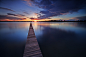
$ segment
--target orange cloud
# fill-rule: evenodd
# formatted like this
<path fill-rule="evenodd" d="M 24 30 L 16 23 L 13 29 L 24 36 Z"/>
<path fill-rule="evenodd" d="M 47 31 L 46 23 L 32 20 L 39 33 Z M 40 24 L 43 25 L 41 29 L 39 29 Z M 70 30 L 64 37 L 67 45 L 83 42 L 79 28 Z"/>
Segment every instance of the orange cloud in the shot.
<path fill-rule="evenodd" d="M 31 5 L 32 7 L 32 3 L 30 1 L 32 0 L 24 0 L 22 1 L 26 1 L 27 5 L 28 3 L 30 7 Z"/>
<path fill-rule="evenodd" d="M 40 14 L 37 13 L 34 13 L 36 16 Z"/>
<path fill-rule="evenodd" d="M 4 21 L 2 20 L 7 21 L 14 21 L 17 20 L 15 21 L 20 20 L 26 20 L 26 18 L 23 18 L 13 17 L 6 15 L 0 15 L 0 21 Z"/>

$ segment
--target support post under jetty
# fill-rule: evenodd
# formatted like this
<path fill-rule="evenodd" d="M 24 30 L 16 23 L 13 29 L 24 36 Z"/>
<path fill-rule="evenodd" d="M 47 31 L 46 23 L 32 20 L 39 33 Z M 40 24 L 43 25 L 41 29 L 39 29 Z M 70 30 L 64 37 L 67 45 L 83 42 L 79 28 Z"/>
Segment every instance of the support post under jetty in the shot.
<path fill-rule="evenodd" d="M 26 43 L 24 52 L 23 57 L 43 57 L 40 49 L 36 38 L 32 24 L 33 23 L 30 23 L 29 32 L 28 34 Z"/>

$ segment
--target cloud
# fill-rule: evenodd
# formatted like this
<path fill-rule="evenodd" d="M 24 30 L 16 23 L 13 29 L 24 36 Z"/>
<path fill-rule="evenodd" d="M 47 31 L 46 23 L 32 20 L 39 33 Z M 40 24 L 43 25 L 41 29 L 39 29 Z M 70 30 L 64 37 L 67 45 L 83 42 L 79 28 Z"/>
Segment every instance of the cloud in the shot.
<path fill-rule="evenodd" d="M 34 13 L 36 16 L 40 14 L 37 13 Z"/>
<path fill-rule="evenodd" d="M 86 16 L 81 16 L 79 17 L 75 17 L 71 19 L 66 20 L 68 21 L 73 21 L 82 20 L 86 20 Z"/>
<path fill-rule="evenodd" d="M 0 7 L 0 9 L 2 9 L 14 12 L 16 11 L 9 9 L 8 8 Z"/>
<path fill-rule="evenodd" d="M 37 18 L 32 18 L 34 17 L 30 18 L 32 20 L 40 20 Z"/>
<path fill-rule="evenodd" d="M 22 17 L 26 15 L 19 14 L 7 13 L 9 15 L 17 16 Z"/>
<path fill-rule="evenodd" d="M 18 16 L 18 15 L 10 13 L 6 13 L 9 15 Z"/>
<path fill-rule="evenodd" d="M 30 13 L 24 12 L 22 13 L 28 14 Z"/>
<path fill-rule="evenodd" d="M 34 18 L 29 18 L 32 19 L 36 19 Z"/>
<path fill-rule="evenodd" d="M 23 18 L 11 17 L 7 15 L 0 15 L 0 20 L 6 20 L 4 19 L 15 20 L 25 20 L 27 18 Z"/>
<path fill-rule="evenodd" d="M 44 9 L 44 10 L 39 12 L 44 15 L 38 17 L 39 19 L 43 19 L 55 16 L 63 15 L 64 14 L 76 12 L 84 7 L 85 7 L 86 3 L 86 0 L 29 0 L 30 1 L 34 3 L 34 4 L 40 8 Z M 26 1 L 28 2 L 28 0 L 25 0 Z"/>
<path fill-rule="evenodd" d="M 82 20 L 86 20 L 86 16 L 83 16 L 79 17 L 75 17 L 74 19 Z"/>
<path fill-rule="evenodd" d="M 33 0 L 23 0 L 21 1 L 26 1 L 27 5 L 31 6 L 34 5 L 30 2 Z"/>
<path fill-rule="evenodd" d="M 29 18 L 32 20 L 36 20 L 36 18 Z"/>
<path fill-rule="evenodd" d="M 26 15 L 20 14 L 17 15 L 21 16 L 25 16 Z"/>

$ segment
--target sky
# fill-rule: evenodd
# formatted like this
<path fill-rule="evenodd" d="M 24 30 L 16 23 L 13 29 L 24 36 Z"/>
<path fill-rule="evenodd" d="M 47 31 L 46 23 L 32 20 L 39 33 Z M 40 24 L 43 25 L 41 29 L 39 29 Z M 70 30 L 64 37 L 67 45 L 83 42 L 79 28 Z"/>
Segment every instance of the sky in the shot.
<path fill-rule="evenodd" d="M 69 21 L 73 20 L 71 21 L 82 20 L 86 20 L 86 0 L 0 0 L 0 21 L 31 21 L 35 20 L 40 21 L 55 20 L 71 20 Z"/>

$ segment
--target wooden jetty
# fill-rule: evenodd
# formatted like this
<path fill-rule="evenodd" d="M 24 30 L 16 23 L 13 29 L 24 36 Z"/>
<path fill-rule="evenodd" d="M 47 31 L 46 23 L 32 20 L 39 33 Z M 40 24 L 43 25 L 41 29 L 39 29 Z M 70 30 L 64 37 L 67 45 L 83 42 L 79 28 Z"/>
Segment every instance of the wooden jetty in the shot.
<path fill-rule="evenodd" d="M 23 57 L 43 57 L 40 49 L 36 38 L 32 24 L 33 23 L 30 23 L 29 32 L 27 38 L 27 42 L 26 43 L 24 52 Z"/>

